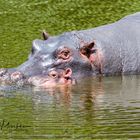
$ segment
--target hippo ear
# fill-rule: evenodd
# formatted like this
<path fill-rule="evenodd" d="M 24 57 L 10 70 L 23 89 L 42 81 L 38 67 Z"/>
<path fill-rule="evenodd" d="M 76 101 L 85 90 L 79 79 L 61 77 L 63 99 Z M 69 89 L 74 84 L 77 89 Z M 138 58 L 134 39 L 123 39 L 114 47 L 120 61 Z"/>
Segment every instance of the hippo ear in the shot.
<path fill-rule="evenodd" d="M 84 45 L 84 47 L 89 48 L 87 49 L 92 49 L 93 48 L 95 44 L 93 40 L 92 42 L 89 43 Z"/>
<path fill-rule="evenodd" d="M 91 54 L 93 54 L 95 52 L 94 45 L 95 45 L 94 41 L 90 43 L 83 43 L 82 41 L 82 47 L 80 49 L 81 54 L 87 56 L 89 58 Z"/>
<path fill-rule="evenodd" d="M 69 68 L 67 68 L 64 73 L 64 77 L 67 79 L 69 79 L 70 78 L 72 74 L 72 70 Z"/>
<path fill-rule="evenodd" d="M 44 30 L 42 33 L 43 39 L 46 40 L 49 38 L 49 34 Z"/>

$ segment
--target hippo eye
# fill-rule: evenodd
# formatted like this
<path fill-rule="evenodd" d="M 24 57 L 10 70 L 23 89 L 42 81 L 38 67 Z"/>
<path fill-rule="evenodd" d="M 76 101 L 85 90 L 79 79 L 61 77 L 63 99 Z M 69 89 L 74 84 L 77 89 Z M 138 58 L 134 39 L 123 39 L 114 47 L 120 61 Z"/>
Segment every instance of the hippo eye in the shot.
<path fill-rule="evenodd" d="M 65 60 L 69 58 L 71 55 L 71 53 L 69 49 L 67 48 L 65 48 L 58 53 L 58 58 L 61 59 Z"/>
<path fill-rule="evenodd" d="M 50 77 L 53 78 L 57 78 L 58 77 L 58 73 L 55 71 L 51 71 L 49 74 Z"/>

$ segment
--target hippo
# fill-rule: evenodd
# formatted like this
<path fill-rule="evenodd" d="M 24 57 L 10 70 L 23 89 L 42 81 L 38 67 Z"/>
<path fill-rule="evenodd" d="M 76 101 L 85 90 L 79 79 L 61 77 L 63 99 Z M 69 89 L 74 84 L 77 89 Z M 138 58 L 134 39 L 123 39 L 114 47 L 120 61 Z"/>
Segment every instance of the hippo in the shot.
<path fill-rule="evenodd" d="M 57 85 L 66 84 L 66 85 L 78 83 L 81 80 L 86 77 L 99 76 L 121 75 L 134 74 L 139 74 L 140 72 L 140 12 L 134 14 L 126 16 L 116 22 L 91 29 L 76 31 L 66 32 L 56 36 L 49 36 L 47 32 L 44 31 L 43 34 L 44 40 L 37 39 L 33 41 L 31 51 L 29 55 L 28 60 L 16 68 L 2 69 L 0 71 L 0 79 L 4 81 L 11 81 L 16 83 L 20 80 L 26 81 L 25 83 L 37 86 L 41 86 L 46 87 L 53 85 Z"/>

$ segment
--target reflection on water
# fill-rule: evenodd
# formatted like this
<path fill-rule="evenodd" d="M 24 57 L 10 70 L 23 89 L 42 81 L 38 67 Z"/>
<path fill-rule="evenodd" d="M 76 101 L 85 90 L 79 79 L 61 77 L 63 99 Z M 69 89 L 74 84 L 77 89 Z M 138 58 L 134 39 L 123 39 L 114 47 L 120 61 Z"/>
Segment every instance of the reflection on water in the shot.
<path fill-rule="evenodd" d="M 42 89 L 31 87 L 24 87 L 21 89 L 14 91 L 4 91 L 4 90 L 0 92 L 0 107 L 1 105 L 0 118 L 1 119 L 0 126 L 1 126 L 3 120 L 8 121 L 13 125 L 18 123 L 22 126 L 16 129 L 9 127 L 4 126 L 0 132 L 3 138 L 9 138 L 20 139 L 18 138 L 38 139 L 36 138 L 43 139 L 47 138 L 50 139 L 95 139 L 117 139 L 140 138 L 140 76 L 134 76 L 112 77 L 100 77 L 87 79 L 83 80 L 80 84 L 72 86 L 63 86 L 54 88 Z"/>

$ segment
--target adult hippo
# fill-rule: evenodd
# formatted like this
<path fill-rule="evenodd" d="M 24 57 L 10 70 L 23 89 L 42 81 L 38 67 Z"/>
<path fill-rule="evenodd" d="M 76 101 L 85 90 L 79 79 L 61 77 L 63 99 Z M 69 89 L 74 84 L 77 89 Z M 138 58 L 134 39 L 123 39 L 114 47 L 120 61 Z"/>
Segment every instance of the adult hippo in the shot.
<path fill-rule="evenodd" d="M 67 32 L 62 34 L 58 36 L 49 37 L 47 33 L 43 32 L 44 40 L 34 40 L 33 43 L 31 53 L 27 61 L 18 67 L 13 69 L 1 69 L 0 75 L 2 80 L 5 75 L 8 75 L 9 79 L 17 82 L 20 79 L 25 79 L 26 83 L 38 86 L 46 86 L 68 83 L 66 84 L 74 83 L 84 77 L 90 76 L 101 75 L 140 74 L 140 70 L 140 12 L 127 16 L 120 20 L 112 24 L 106 25 L 91 29 L 78 31 Z"/>

